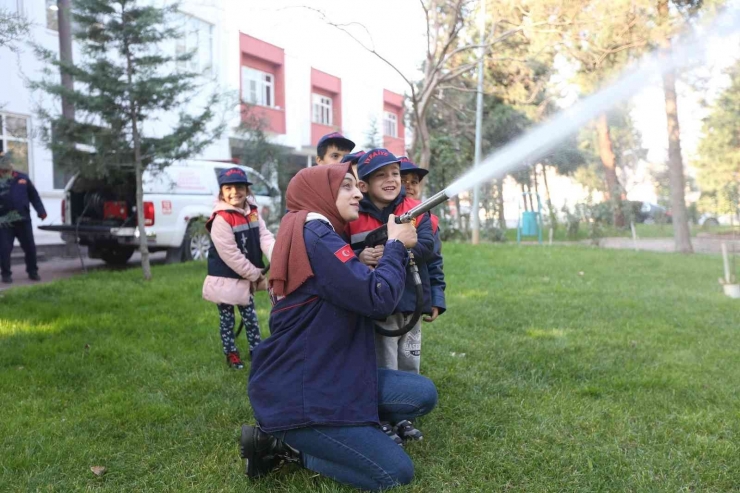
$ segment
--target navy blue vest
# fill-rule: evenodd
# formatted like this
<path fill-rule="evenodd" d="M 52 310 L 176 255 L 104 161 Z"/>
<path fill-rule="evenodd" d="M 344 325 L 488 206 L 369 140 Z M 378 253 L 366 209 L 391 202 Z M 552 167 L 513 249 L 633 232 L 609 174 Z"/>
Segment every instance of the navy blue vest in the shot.
<path fill-rule="evenodd" d="M 228 222 L 232 228 L 238 248 L 252 264 L 259 268 L 264 267 L 262 250 L 260 244 L 259 218 L 256 206 L 250 204 L 250 214 L 245 216 L 235 210 L 224 210 L 214 213 L 205 225 L 210 233 L 212 223 L 216 216 L 220 216 Z M 208 275 L 212 276 L 239 279 L 243 278 L 228 266 L 220 257 L 212 240 L 211 242 L 208 257 Z"/>

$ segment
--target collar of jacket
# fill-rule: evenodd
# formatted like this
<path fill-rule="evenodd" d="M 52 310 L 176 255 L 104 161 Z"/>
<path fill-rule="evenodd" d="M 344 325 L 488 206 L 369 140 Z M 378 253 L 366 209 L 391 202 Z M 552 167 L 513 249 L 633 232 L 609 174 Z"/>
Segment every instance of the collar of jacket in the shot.
<path fill-rule="evenodd" d="M 385 224 L 387 221 L 389 216 L 406 198 L 405 188 L 401 187 L 401 191 L 394 201 L 382 210 L 381 210 L 372 202 L 367 194 L 363 194 L 363 198 L 360 202 L 360 212 L 365 213 Z"/>
<path fill-rule="evenodd" d="M 313 212 L 309 212 L 306 219 L 306 223 L 316 220 L 320 220 L 326 223 L 334 230 L 334 228 L 329 219 L 324 216 L 321 214 Z"/>

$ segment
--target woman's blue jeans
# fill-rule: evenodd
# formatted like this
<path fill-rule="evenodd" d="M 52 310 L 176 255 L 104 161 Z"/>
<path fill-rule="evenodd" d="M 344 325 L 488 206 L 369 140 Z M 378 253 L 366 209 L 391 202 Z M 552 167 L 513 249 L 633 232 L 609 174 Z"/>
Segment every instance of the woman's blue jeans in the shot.
<path fill-rule="evenodd" d="M 368 425 L 347 427 L 315 426 L 274 433 L 274 435 L 303 454 L 303 465 L 309 469 L 336 480 L 363 490 L 377 491 L 412 482 L 414 472 L 413 463 L 405 451 L 377 427 Z M 381 421 L 397 422 L 406 419 L 412 419 L 429 413 L 437 404 L 437 391 L 432 381 L 421 375 L 387 369 L 378 369 L 379 414 Z"/>

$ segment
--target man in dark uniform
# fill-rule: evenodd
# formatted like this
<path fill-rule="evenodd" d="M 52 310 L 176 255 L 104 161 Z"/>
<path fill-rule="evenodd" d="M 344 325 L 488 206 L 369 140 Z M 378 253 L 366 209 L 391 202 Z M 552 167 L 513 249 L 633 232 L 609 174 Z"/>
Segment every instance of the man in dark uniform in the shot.
<path fill-rule="evenodd" d="M 32 205 L 41 219 L 45 219 L 47 215 L 38 193 L 28 175 L 13 170 L 9 154 L 0 153 L 0 271 L 3 283 L 12 283 L 11 268 L 11 254 L 15 238 L 17 238 L 25 254 L 26 270 L 30 279 L 37 281 L 41 279 L 38 274 L 36 250 L 33 235 L 33 229 L 30 214 L 30 205 Z"/>

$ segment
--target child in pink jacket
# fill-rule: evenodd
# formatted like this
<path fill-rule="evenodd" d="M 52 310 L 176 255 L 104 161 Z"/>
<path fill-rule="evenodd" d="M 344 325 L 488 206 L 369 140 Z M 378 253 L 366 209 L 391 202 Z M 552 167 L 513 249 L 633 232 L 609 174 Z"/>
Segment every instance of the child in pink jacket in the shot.
<path fill-rule="evenodd" d="M 275 240 L 257 211 L 257 206 L 248 201 L 251 183 L 242 169 L 235 167 L 220 172 L 218 179 L 220 190 L 219 199 L 206 225 L 211 237 L 211 245 L 208 256 L 208 273 L 203 286 L 203 298 L 217 304 L 220 317 L 220 333 L 227 362 L 233 369 L 242 369 L 244 366 L 236 346 L 234 333 L 235 319 L 234 305 L 238 308 L 244 323 L 249 346 L 250 355 L 261 340 L 259 325 L 254 305 L 253 293 L 256 289 L 265 287 L 263 252 L 269 261 Z"/>

